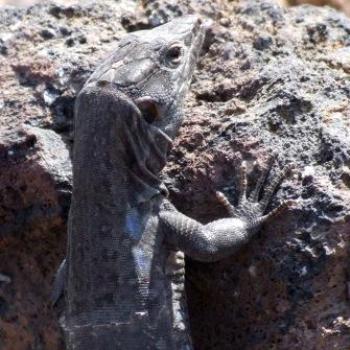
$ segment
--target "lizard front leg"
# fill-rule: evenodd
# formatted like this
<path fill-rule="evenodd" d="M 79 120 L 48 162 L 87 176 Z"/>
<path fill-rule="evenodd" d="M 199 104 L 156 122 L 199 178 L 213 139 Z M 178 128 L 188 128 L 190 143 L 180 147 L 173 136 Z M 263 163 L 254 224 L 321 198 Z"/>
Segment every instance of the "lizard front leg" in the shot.
<path fill-rule="evenodd" d="M 232 205 L 224 194 L 220 192 L 216 192 L 217 198 L 226 209 L 232 218 L 237 218 L 245 222 L 249 230 L 254 233 L 260 229 L 263 223 L 270 220 L 275 216 L 281 213 L 291 205 L 291 201 L 282 202 L 278 207 L 267 213 L 266 212 L 272 198 L 278 187 L 290 170 L 288 166 L 284 168 L 275 176 L 270 184 L 264 189 L 263 194 L 261 193 L 265 183 L 273 164 L 274 158 L 271 158 L 268 164 L 263 171 L 255 187 L 248 197 L 247 194 L 247 176 L 246 163 L 243 162 L 240 169 L 239 184 L 239 196 L 238 203 L 236 207 Z"/>
<path fill-rule="evenodd" d="M 175 246 L 176 248 L 185 252 L 185 254 L 196 260 L 203 261 L 216 261 L 231 255 L 236 252 L 239 248 L 250 240 L 259 230 L 262 224 L 282 212 L 290 206 L 291 202 L 284 202 L 272 211 L 265 213 L 273 195 L 281 182 L 287 175 L 289 168 L 284 168 L 277 174 L 269 185 L 264 186 L 272 165 L 271 160 L 249 196 L 247 196 L 247 186 L 246 167 L 244 162 L 241 169 L 239 185 L 240 189 L 239 201 L 237 206 L 233 206 L 222 193 L 217 192 L 217 196 L 221 203 L 225 206 L 229 213 L 229 217 L 217 220 L 204 225 L 186 216 L 175 210 L 165 210 L 160 213 L 160 223 L 164 226 L 164 232 L 166 241 Z"/>

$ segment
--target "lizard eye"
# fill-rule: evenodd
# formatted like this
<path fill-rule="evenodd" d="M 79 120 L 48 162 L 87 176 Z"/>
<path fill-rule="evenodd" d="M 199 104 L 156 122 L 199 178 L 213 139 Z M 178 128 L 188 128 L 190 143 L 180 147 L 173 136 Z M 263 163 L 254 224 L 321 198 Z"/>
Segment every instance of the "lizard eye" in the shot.
<path fill-rule="evenodd" d="M 181 61 L 181 59 L 183 55 L 183 49 L 181 45 L 177 43 L 172 45 L 166 50 L 165 57 L 165 62 L 169 67 L 173 68 L 179 65 Z"/>

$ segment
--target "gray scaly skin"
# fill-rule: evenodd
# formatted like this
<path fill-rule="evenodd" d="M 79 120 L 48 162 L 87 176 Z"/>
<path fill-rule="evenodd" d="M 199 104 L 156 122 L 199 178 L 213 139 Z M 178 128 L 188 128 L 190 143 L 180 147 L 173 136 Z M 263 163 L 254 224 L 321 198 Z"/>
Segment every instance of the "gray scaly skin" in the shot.
<path fill-rule="evenodd" d="M 82 350 L 148 349 L 157 350 L 192 350 L 187 317 L 184 289 L 184 254 L 201 261 L 215 261 L 232 255 L 258 231 L 262 223 L 284 208 L 285 204 L 265 216 L 265 211 L 276 188 L 285 175 L 283 170 L 261 196 L 260 191 L 265 181 L 264 176 L 250 196 L 246 199 L 246 180 L 244 164 L 241 177 L 241 194 L 238 206 L 234 208 L 222 193 L 217 194 L 219 200 L 228 209 L 229 217 L 204 225 L 178 212 L 166 197 L 166 192 L 159 179 L 159 175 L 166 162 L 166 156 L 183 118 L 182 107 L 199 54 L 206 30 L 197 17 L 190 16 L 179 18 L 157 28 L 133 33 L 124 38 L 113 53 L 99 66 L 78 95 L 75 114 L 75 139 L 73 159 L 73 192 L 68 225 L 68 245 L 66 261 L 61 265 L 55 283 L 54 299 L 58 299 L 61 289 L 65 288 L 66 302 L 65 318 L 63 325 L 66 337 L 67 349 Z"/>

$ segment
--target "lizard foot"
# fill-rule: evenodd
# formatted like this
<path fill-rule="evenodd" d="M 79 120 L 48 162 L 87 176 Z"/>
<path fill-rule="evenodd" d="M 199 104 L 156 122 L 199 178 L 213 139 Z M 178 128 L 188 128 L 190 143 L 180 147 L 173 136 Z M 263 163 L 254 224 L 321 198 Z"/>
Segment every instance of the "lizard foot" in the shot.
<path fill-rule="evenodd" d="M 225 207 L 231 217 L 238 218 L 245 221 L 250 228 L 257 229 L 261 226 L 261 224 L 282 213 L 294 203 L 291 201 L 283 201 L 278 207 L 267 213 L 266 210 L 274 194 L 277 190 L 280 184 L 290 172 L 292 168 L 291 166 L 286 166 L 276 174 L 269 185 L 265 186 L 267 179 L 275 161 L 275 157 L 271 157 L 269 161 L 263 170 L 261 175 L 254 188 L 248 196 L 247 191 L 248 187 L 246 162 L 242 162 L 239 177 L 239 196 L 237 206 L 233 206 L 222 192 L 216 192 L 216 195 L 221 204 Z"/>

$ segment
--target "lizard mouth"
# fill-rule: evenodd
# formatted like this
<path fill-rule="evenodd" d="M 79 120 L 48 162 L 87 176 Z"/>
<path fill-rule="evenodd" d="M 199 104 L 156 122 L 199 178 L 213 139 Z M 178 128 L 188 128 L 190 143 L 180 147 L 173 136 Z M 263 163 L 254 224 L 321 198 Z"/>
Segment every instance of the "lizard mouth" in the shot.
<path fill-rule="evenodd" d="M 151 124 L 156 121 L 161 119 L 161 108 L 158 102 L 153 99 L 153 98 L 149 96 L 145 96 L 139 98 L 135 100 L 135 103 L 139 109 L 144 120 L 149 124 Z"/>

